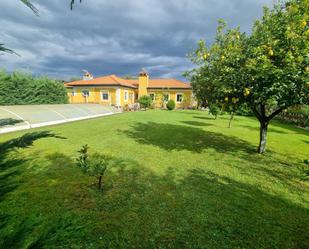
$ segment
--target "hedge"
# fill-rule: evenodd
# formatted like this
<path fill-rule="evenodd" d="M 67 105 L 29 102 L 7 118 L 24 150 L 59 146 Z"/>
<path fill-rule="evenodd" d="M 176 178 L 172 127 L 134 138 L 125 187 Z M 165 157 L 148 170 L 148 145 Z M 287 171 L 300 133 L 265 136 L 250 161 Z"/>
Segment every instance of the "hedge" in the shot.
<path fill-rule="evenodd" d="M 307 105 L 304 105 L 300 106 L 294 106 L 289 108 L 278 115 L 277 119 L 291 123 L 293 123 L 299 126 L 305 127 L 309 127 L 309 106 Z"/>
<path fill-rule="evenodd" d="M 1 94 L 0 101 L 0 105 L 14 105 L 37 104 L 61 104 L 68 103 L 68 99 L 67 92 L 62 82 L 46 77 L 35 77 L 29 74 L 18 72 L 9 73 L 5 71 L 0 71 L 0 90 Z"/>

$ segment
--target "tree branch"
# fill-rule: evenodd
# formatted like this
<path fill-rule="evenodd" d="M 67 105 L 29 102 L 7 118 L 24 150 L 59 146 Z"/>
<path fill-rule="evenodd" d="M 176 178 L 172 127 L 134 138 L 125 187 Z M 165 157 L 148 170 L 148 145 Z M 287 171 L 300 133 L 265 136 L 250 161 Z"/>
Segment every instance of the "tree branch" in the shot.
<path fill-rule="evenodd" d="M 19 54 L 12 50 L 5 47 L 4 48 L 4 44 L 0 44 L 0 52 L 8 53 L 15 54 L 19 56 L 21 56 Z"/>
<path fill-rule="evenodd" d="M 37 8 L 28 0 L 21 0 L 21 2 L 25 4 L 27 7 L 31 9 L 36 16 L 39 16 L 39 12 Z"/>
<path fill-rule="evenodd" d="M 251 106 L 251 109 L 260 122 L 262 122 L 262 116 L 261 115 L 255 107 Z"/>
<path fill-rule="evenodd" d="M 75 2 L 75 0 L 71 0 L 71 4 L 70 5 L 72 11 L 73 7 L 73 6 Z M 83 0 L 80 0 L 80 4 L 82 1 Z"/>
<path fill-rule="evenodd" d="M 271 114 L 271 115 L 267 117 L 268 121 L 272 120 L 274 117 L 280 113 L 285 109 L 286 109 L 286 107 L 282 107 L 280 108 Z"/>
<path fill-rule="evenodd" d="M 265 117 L 266 117 L 265 105 L 264 104 L 260 104 L 261 114 L 262 118 Z"/>

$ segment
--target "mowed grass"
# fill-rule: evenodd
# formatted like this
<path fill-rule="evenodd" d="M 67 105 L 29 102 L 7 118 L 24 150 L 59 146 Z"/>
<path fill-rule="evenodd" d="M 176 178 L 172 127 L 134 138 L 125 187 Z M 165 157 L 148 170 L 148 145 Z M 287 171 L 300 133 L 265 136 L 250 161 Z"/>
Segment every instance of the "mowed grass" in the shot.
<path fill-rule="evenodd" d="M 309 203 L 308 178 L 303 160 L 309 157 L 309 132 L 292 126 L 274 121 L 269 127 L 267 155 L 255 154 L 259 135 L 258 121 L 250 117 L 236 117 L 232 128 L 228 130 L 228 116 L 222 116 L 215 120 L 205 112 L 193 111 L 154 111 L 130 113 L 38 129 L 34 131 L 49 130 L 63 138 L 43 138 L 34 142 L 33 146 L 10 152 L 0 159 L 0 248 L 191 248 L 309 248 Z M 100 152 L 113 156 L 113 163 L 104 176 L 104 192 L 99 192 L 93 184 L 94 178 L 82 174 L 75 164 L 76 152 L 85 144 L 89 144 L 91 153 Z M 0 143 L 21 136 L 27 132 L 19 132 L 0 136 Z"/>

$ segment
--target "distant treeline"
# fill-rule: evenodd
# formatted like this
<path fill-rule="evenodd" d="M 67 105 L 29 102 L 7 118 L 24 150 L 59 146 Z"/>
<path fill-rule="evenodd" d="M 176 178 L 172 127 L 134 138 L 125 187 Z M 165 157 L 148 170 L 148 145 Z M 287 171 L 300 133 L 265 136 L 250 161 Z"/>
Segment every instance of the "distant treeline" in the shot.
<path fill-rule="evenodd" d="M 66 90 L 64 87 L 62 82 L 46 77 L 35 77 L 29 74 L 18 72 L 9 73 L 0 69 L 0 105 L 14 105 L 37 104 L 59 104 L 68 103 L 68 98 Z"/>

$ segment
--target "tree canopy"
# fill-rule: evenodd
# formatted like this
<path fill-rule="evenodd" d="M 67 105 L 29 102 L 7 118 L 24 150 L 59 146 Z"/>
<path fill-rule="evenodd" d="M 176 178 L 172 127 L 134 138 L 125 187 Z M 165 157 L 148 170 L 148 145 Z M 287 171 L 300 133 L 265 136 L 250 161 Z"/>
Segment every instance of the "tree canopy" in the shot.
<path fill-rule="evenodd" d="M 256 21 L 250 35 L 241 32 L 239 28 L 229 29 L 224 21 L 219 21 L 216 38 L 212 45 L 207 47 L 204 41 L 200 41 L 196 50 L 189 57 L 198 67 L 186 73 L 192 83 L 193 89 L 198 99 L 212 103 L 218 103 L 237 108 L 244 104 L 248 104 L 259 121 L 261 129 L 260 136 L 259 153 L 265 152 L 267 128 L 270 121 L 284 109 L 297 104 L 307 104 L 309 96 L 309 33 L 308 26 L 309 0 L 291 0 L 287 2 L 274 5 L 272 9 L 264 8 L 264 14 L 261 20 Z"/>

